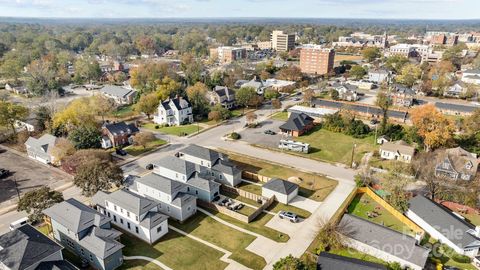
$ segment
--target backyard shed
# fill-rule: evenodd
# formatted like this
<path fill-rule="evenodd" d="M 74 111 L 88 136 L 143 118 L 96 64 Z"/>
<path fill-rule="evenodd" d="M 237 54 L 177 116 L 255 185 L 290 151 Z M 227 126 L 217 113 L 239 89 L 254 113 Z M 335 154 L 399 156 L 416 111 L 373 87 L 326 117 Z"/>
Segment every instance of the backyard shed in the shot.
<path fill-rule="evenodd" d="M 276 200 L 282 203 L 287 204 L 294 198 L 298 195 L 298 185 L 294 183 L 284 180 L 276 178 L 270 180 L 262 186 L 262 196 L 270 198 L 270 197 L 275 196 Z"/>

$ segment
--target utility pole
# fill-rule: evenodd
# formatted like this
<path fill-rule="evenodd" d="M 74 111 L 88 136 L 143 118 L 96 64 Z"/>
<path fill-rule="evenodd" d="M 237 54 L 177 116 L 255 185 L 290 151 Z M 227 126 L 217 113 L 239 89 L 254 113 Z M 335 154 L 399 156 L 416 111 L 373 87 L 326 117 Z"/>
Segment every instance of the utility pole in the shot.
<path fill-rule="evenodd" d="M 356 146 L 356 144 L 354 144 L 352 150 L 351 161 L 350 168 L 353 168 L 354 159 L 354 155 Z"/>
<path fill-rule="evenodd" d="M 375 136 L 374 145 L 378 144 L 377 143 L 377 134 L 378 128 L 378 124 L 379 123 L 375 124 Z"/>
<path fill-rule="evenodd" d="M 15 188 L 17 195 L 19 202 L 20 200 L 20 195 L 17 182 L 16 179 L 16 177 L 14 177 L 13 180 L 14 180 Z"/>

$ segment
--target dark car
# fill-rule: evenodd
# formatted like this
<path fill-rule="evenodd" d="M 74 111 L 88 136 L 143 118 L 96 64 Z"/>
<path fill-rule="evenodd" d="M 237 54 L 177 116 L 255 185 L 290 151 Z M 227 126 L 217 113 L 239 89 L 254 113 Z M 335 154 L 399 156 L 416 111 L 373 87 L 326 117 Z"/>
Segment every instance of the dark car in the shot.
<path fill-rule="evenodd" d="M 148 170 L 153 170 L 154 167 L 153 164 L 147 164 L 145 168 Z"/>
<path fill-rule="evenodd" d="M 6 177 L 10 174 L 9 170 L 4 169 L 0 169 L 0 178 L 2 178 Z"/>
<path fill-rule="evenodd" d="M 276 132 L 275 132 L 271 130 L 266 130 L 265 129 L 264 134 L 271 135 L 276 135 Z"/>
<path fill-rule="evenodd" d="M 124 150 L 119 148 L 117 149 L 116 150 L 116 154 L 120 155 L 121 156 L 126 156 L 128 153 Z"/>

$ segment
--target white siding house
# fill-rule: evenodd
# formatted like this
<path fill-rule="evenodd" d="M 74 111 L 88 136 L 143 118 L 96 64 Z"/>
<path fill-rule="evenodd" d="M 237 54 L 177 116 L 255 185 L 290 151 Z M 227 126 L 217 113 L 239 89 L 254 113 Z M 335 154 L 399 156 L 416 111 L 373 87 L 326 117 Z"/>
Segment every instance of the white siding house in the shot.
<path fill-rule="evenodd" d="M 158 111 L 154 118 L 154 122 L 158 124 L 171 126 L 178 125 L 193 123 L 193 118 L 192 107 L 190 103 L 185 99 L 181 97 L 177 97 L 173 99 L 169 99 L 159 104 Z"/>

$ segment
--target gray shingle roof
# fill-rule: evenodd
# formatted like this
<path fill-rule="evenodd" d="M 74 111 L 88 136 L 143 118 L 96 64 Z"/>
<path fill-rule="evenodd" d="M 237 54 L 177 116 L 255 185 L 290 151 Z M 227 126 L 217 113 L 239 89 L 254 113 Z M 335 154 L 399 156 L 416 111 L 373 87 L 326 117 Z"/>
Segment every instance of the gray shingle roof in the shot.
<path fill-rule="evenodd" d="M 359 270 L 387 270 L 387 267 L 383 265 L 364 261 L 362 260 L 351 258 L 325 252 L 321 252 L 317 260 L 317 270 L 354 270 L 352 269 Z"/>
<path fill-rule="evenodd" d="M 307 125 L 309 125 L 313 123 L 313 118 L 312 118 L 304 113 L 298 113 L 292 112 L 289 117 L 287 121 L 287 122 L 280 126 L 281 130 L 300 131 L 304 129 Z"/>
<path fill-rule="evenodd" d="M 341 222 L 347 226 L 352 228 L 354 230 L 347 236 L 358 241 L 381 250 L 411 263 L 422 267 L 424 266 L 428 257 L 430 250 L 420 246 L 416 245 L 416 240 L 412 237 L 403 234 L 383 226 L 355 216 L 346 213 L 343 217 Z"/>
<path fill-rule="evenodd" d="M 197 173 L 187 181 L 187 185 L 189 185 L 197 188 L 202 190 L 209 191 L 215 190 L 219 188 L 221 184 L 214 182 L 210 175 Z"/>
<path fill-rule="evenodd" d="M 160 167 L 164 167 L 176 172 L 187 175 L 187 180 L 196 170 L 196 165 L 193 163 L 179 158 L 167 156 L 153 163 L 155 165 Z"/>
<path fill-rule="evenodd" d="M 124 87 L 113 85 L 107 85 L 102 88 L 99 90 L 103 93 L 108 95 L 113 96 L 120 98 L 125 98 L 128 96 L 137 94 L 136 93 L 136 91 L 132 89 L 128 89 Z"/>
<path fill-rule="evenodd" d="M 168 219 L 168 216 L 162 214 L 158 212 L 149 212 L 142 220 L 140 223 L 141 226 L 147 228 L 153 228 L 162 223 L 163 222 Z"/>
<path fill-rule="evenodd" d="M 455 244 L 461 248 L 472 246 L 480 246 L 480 239 L 467 232 L 475 229 L 475 226 L 456 216 L 452 212 L 441 205 L 423 196 L 419 195 L 409 200 L 409 210 L 421 218 L 427 223 L 438 231 Z"/>
<path fill-rule="evenodd" d="M 43 213 L 59 223 L 73 232 L 77 233 L 89 228 L 93 226 L 101 226 L 111 221 L 110 219 L 91 208 L 72 198 L 57 204 L 49 208 L 44 210 Z"/>
<path fill-rule="evenodd" d="M 194 200 L 196 201 L 196 197 L 192 195 L 185 193 L 179 193 L 176 197 L 172 202 L 173 205 L 180 207 L 189 203 Z"/>
<path fill-rule="evenodd" d="M 118 190 L 112 193 L 107 193 L 100 191 L 92 197 L 92 202 L 101 206 L 105 206 L 105 201 L 109 201 L 114 204 L 138 216 L 140 216 L 147 212 L 153 208 L 156 207 L 157 203 L 127 190 Z"/>
<path fill-rule="evenodd" d="M 26 224 L 15 230 L 7 233 L 0 236 L 0 262 L 9 269 L 16 270 L 22 270 L 26 269 L 48 257 L 62 250 L 62 246 L 53 241 L 30 225 Z"/>
<path fill-rule="evenodd" d="M 389 142 L 385 142 L 380 148 L 382 150 L 392 152 L 397 152 L 401 154 L 406 155 L 413 156 L 415 152 L 415 148 L 411 146 L 407 143 L 402 140 L 398 140 L 400 141 Z"/>
<path fill-rule="evenodd" d="M 298 189 L 298 185 L 294 183 L 284 180 L 276 178 L 273 178 L 263 185 L 262 188 L 265 188 L 276 192 L 279 193 L 287 195 L 292 193 L 294 190 Z"/>
<path fill-rule="evenodd" d="M 448 110 L 462 112 L 471 113 L 478 109 L 480 109 L 480 107 L 470 106 L 463 105 L 457 104 L 448 103 L 436 102 L 435 105 L 438 109 L 444 110 Z"/>
<path fill-rule="evenodd" d="M 239 171 L 239 170 L 232 162 L 219 159 L 212 167 L 212 169 L 230 175 L 234 175 L 238 173 Z"/>
<path fill-rule="evenodd" d="M 111 134 L 115 135 L 119 135 L 123 133 L 128 134 L 133 134 L 139 132 L 139 129 L 133 124 L 126 124 L 126 123 L 122 121 L 123 122 L 114 123 L 105 125 L 104 128 L 108 130 Z"/>
<path fill-rule="evenodd" d="M 89 251 L 102 259 L 106 258 L 118 251 L 125 246 L 114 239 L 118 238 L 122 233 L 114 229 L 104 229 L 97 227 L 93 227 L 88 234 L 78 241 L 79 244 Z"/>
<path fill-rule="evenodd" d="M 196 157 L 201 159 L 208 160 L 213 163 L 217 161 L 220 157 L 220 153 L 214 150 L 193 144 L 190 144 L 190 145 L 179 151 L 179 153 L 181 153 Z"/>
<path fill-rule="evenodd" d="M 60 261 L 55 261 L 43 262 L 39 264 L 35 270 L 77 270 L 79 269 L 69 262 L 64 260 Z"/>
<path fill-rule="evenodd" d="M 136 181 L 150 187 L 158 190 L 167 194 L 174 195 L 174 196 L 184 188 L 184 184 L 180 182 L 172 180 L 156 174 L 152 173 L 135 180 Z"/>
<path fill-rule="evenodd" d="M 37 139 L 33 137 L 29 137 L 25 144 L 26 145 L 30 147 L 30 151 L 34 151 L 36 155 L 46 159 L 49 158 L 51 151 L 55 144 L 57 139 L 58 138 L 50 134 L 44 134 L 44 135 Z"/>

